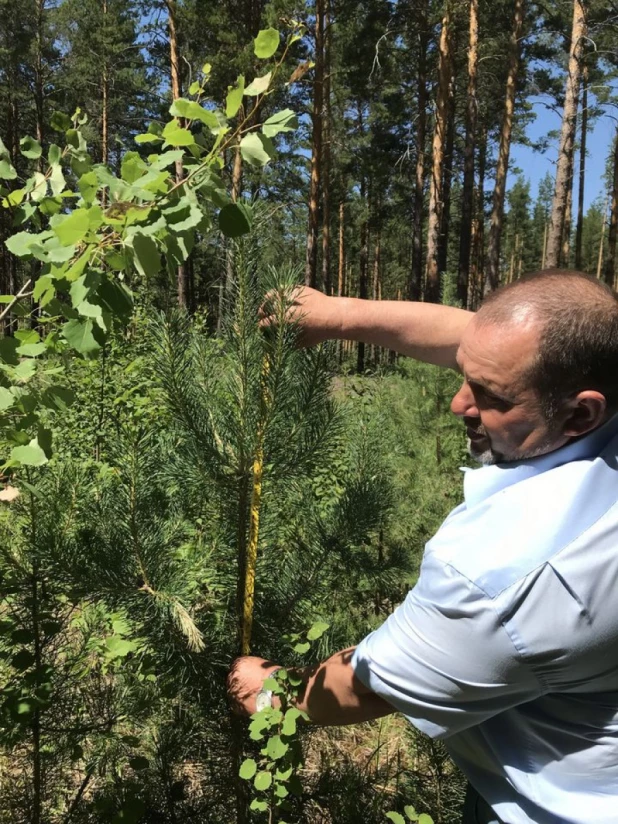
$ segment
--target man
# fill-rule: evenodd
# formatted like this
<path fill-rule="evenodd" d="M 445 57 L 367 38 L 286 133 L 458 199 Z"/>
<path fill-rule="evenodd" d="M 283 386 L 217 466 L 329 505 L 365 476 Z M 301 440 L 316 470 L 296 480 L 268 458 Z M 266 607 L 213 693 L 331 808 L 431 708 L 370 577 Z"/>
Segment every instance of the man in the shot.
<path fill-rule="evenodd" d="M 464 380 L 450 407 L 465 424 L 471 455 L 484 466 L 464 473 L 464 498 L 426 547 L 418 583 L 388 620 L 355 648 L 342 651 L 304 674 L 306 684 L 301 706 L 317 724 L 349 724 L 400 711 L 423 732 L 443 741 L 474 789 L 466 803 L 465 822 L 506 822 L 510 824 L 608 824 L 618 822 L 618 415 L 618 302 L 610 289 L 580 273 L 550 270 L 526 277 L 490 295 L 477 314 L 428 304 L 382 303 L 331 298 L 301 289 L 295 303 L 307 345 L 329 337 L 344 337 L 386 346 L 419 359 L 460 369 Z M 230 697 L 240 712 L 252 713 L 263 680 L 277 665 L 248 656 L 235 661 L 229 680 Z"/>

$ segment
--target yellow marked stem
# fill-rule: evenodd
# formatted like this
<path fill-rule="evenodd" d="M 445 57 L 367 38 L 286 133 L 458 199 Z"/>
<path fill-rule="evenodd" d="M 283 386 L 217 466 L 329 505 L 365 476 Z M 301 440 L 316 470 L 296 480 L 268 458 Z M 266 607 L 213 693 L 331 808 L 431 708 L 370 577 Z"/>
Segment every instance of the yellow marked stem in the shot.
<path fill-rule="evenodd" d="M 265 356 L 262 367 L 261 384 L 261 413 L 258 425 L 256 453 L 253 464 L 253 478 L 250 511 L 249 536 L 245 572 L 242 625 L 241 630 L 241 651 L 243 655 L 249 654 L 253 620 L 256 570 L 261 504 L 264 455 L 263 445 L 266 420 L 272 401 L 269 394 L 266 379 L 270 370 L 270 362 L 269 357 Z"/>

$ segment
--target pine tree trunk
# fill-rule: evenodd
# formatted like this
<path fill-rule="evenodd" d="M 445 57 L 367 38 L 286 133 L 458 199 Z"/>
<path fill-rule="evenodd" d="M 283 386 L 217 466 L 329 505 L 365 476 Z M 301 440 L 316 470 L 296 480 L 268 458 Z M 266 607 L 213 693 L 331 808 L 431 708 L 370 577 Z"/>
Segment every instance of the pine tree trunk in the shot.
<path fill-rule="evenodd" d="M 101 133 L 101 162 L 106 165 L 108 161 L 108 149 L 109 143 L 108 110 L 109 80 L 107 62 L 107 55 L 104 54 L 102 64 L 101 86 L 102 98 Z M 107 0 L 103 0 L 103 26 L 106 27 L 107 23 L 108 4 Z"/>
<path fill-rule="evenodd" d="M 453 58 L 451 62 L 451 77 L 449 85 L 449 98 L 447 112 L 447 120 L 445 150 L 443 166 L 442 199 L 442 206 L 440 224 L 440 232 L 438 246 L 438 270 L 441 276 L 447 270 L 450 216 L 451 193 L 455 128 L 455 64 L 454 60 L 455 48 L 453 48 Z"/>
<path fill-rule="evenodd" d="M 412 24 L 418 31 L 417 92 L 416 147 L 416 154 L 413 211 L 412 236 L 412 257 L 408 293 L 411 300 L 420 300 L 422 293 L 423 271 L 423 227 L 425 160 L 427 89 L 427 53 L 429 36 L 428 31 L 427 13 L 428 5 L 427 0 L 423 0 L 419 5 L 417 12 L 417 17 Z"/>
<path fill-rule="evenodd" d="M 312 126 L 312 148 L 310 172 L 309 210 L 306 256 L 305 284 L 314 288 L 317 286 L 317 262 L 321 174 L 323 161 L 322 142 L 322 129 L 324 78 L 324 8 L 325 0 L 316 0 L 315 43 L 315 59 L 313 93 Z"/>
<path fill-rule="evenodd" d="M 331 256 L 331 188 L 330 184 L 331 164 L 331 39 L 330 0 L 324 0 L 324 71 L 323 102 L 323 158 L 322 181 L 322 280 L 324 292 L 328 295 L 332 295 Z"/>
<path fill-rule="evenodd" d="M 359 298 L 364 299 L 368 298 L 368 256 L 369 234 L 369 216 L 371 208 L 371 194 L 367 195 L 366 189 L 367 189 L 365 178 L 362 177 L 360 187 L 360 195 L 362 214 L 362 220 L 360 230 L 359 282 Z M 365 367 L 365 344 L 359 341 L 357 352 L 357 370 L 359 374 L 363 374 Z"/>
<path fill-rule="evenodd" d="M 506 185 L 512 130 L 516 90 L 520 58 L 520 42 L 524 16 L 524 0 L 515 0 L 513 27 L 510 41 L 509 58 L 504 111 L 502 123 L 491 214 L 487 255 L 485 288 L 492 291 L 498 287 L 500 276 L 500 243 L 503 224 Z"/>
<path fill-rule="evenodd" d="M 345 228 L 344 224 L 345 214 L 345 206 L 344 201 L 342 198 L 339 204 L 339 233 L 338 256 L 338 280 L 337 295 L 340 297 L 345 294 Z"/>
<path fill-rule="evenodd" d="M 570 259 L 571 225 L 572 219 L 572 203 L 573 181 L 573 170 L 571 167 L 567 195 L 567 203 L 565 212 L 564 227 L 564 232 L 561 253 L 561 264 L 568 268 Z"/>
<path fill-rule="evenodd" d="M 175 0 L 165 0 L 168 13 L 168 22 L 170 45 L 170 72 L 172 99 L 175 100 L 181 97 L 181 84 L 180 77 L 176 14 L 177 10 Z M 181 263 L 177 269 L 177 298 L 178 306 L 187 311 L 189 303 L 189 288 L 187 267 Z M 176 181 L 180 182 L 183 178 L 183 166 L 180 159 L 176 164 Z"/>
<path fill-rule="evenodd" d="M 608 236 L 608 248 L 604 271 L 604 280 L 609 286 L 614 287 L 615 277 L 616 248 L 618 235 L 618 128 L 617 130 L 614 144 L 613 161 L 613 177 L 612 182 L 611 205 Z M 602 247 L 603 241 L 600 242 Z"/>
<path fill-rule="evenodd" d="M 578 202 L 577 222 L 575 245 L 575 267 L 578 271 L 582 269 L 582 249 L 584 206 L 585 173 L 588 120 L 588 65 L 584 60 L 582 75 L 582 97 L 581 120 L 580 158 L 579 173 Z"/>
<path fill-rule="evenodd" d="M 374 252 L 372 282 L 372 299 L 376 301 L 381 299 L 381 281 L 380 277 L 381 259 L 381 237 L 380 200 L 378 199 L 374 217 L 375 220 L 374 225 L 375 229 L 374 234 Z M 373 362 L 376 367 L 379 362 L 380 346 L 373 346 Z"/>
<path fill-rule="evenodd" d="M 478 66 L 478 0 L 470 0 L 469 17 L 468 78 L 466 104 L 466 112 L 463 180 L 461 202 L 461 218 L 458 275 L 456 297 L 462 307 L 466 307 L 468 303 L 468 287 L 470 272 L 470 258 L 472 243 L 472 225 L 474 210 L 474 156 L 476 137 L 477 105 L 476 97 Z"/>
<path fill-rule="evenodd" d="M 45 0 L 37 0 L 36 52 L 35 63 L 34 92 L 36 125 L 36 138 L 43 147 L 44 143 L 44 132 L 45 128 L 44 119 L 44 89 L 43 66 L 43 29 L 45 4 Z M 42 156 L 37 161 L 37 170 L 41 172 L 43 168 L 43 160 Z"/>
<path fill-rule="evenodd" d="M 487 130 L 483 128 L 479 144 L 478 179 L 476 198 L 475 196 L 476 212 L 472 229 L 472 255 L 468 295 L 468 308 L 474 310 L 478 308 L 481 302 L 483 286 L 484 257 L 485 219 L 484 205 L 486 200 L 484 192 L 485 182 L 487 144 Z"/>
<path fill-rule="evenodd" d="M 432 145 L 432 172 L 430 186 L 426 268 L 425 301 L 440 303 L 440 275 L 438 257 L 440 227 L 441 229 L 443 169 L 448 113 L 449 92 L 451 75 L 452 48 L 451 17 L 451 0 L 446 0 L 439 44 L 439 73 L 434 131 Z"/>
<path fill-rule="evenodd" d="M 582 65 L 583 44 L 587 29 L 584 0 L 574 0 L 573 13 L 573 21 L 564 107 L 557 165 L 556 178 L 548 240 L 546 263 L 547 268 L 558 268 L 561 264 L 561 248 L 563 243 L 570 177 L 569 172 L 572 168 L 578 103 L 578 95 Z"/>

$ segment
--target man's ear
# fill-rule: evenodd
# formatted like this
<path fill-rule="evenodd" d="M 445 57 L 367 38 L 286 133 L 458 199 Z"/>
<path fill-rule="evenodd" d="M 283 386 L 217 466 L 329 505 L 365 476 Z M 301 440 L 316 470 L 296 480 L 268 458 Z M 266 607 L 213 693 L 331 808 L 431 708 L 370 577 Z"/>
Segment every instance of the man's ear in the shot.
<path fill-rule="evenodd" d="M 581 436 L 595 429 L 606 421 L 607 403 L 603 394 L 595 390 L 582 390 L 567 402 L 567 416 L 563 424 L 563 434 L 568 437 L 576 437 Z"/>

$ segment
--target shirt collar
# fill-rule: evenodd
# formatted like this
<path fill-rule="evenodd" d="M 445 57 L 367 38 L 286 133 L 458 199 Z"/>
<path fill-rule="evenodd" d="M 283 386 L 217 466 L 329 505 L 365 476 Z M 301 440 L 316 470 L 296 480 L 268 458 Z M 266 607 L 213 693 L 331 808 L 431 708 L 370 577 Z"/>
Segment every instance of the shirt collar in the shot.
<path fill-rule="evenodd" d="M 552 452 L 530 459 L 481 467 L 476 469 L 461 467 L 464 472 L 464 498 L 468 509 L 478 504 L 497 492 L 523 480 L 548 471 L 569 462 L 595 458 L 618 433 L 618 414 L 607 422 L 583 437 L 579 438 Z"/>

